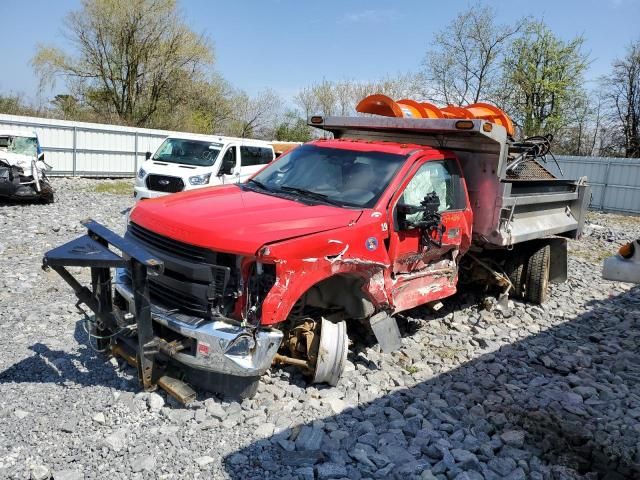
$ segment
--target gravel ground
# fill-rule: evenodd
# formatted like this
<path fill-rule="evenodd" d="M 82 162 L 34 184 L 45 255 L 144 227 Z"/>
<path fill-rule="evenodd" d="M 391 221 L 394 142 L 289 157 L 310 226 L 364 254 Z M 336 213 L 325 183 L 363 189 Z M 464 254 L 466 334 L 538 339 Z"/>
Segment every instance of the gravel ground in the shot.
<path fill-rule="evenodd" d="M 550 301 L 542 308 L 515 302 L 510 313 L 492 309 L 493 302 L 477 293 L 461 293 L 435 313 L 422 309 L 411 311 L 399 321 L 404 335 L 402 350 L 392 355 L 381 354 L 374 342 L 362 341 L 353 346 L 345 376 L 336 388 L 305 387 L 304 379 L 293 370 L 274 370 L 262 380 L 256 397 L 241 404 L 225 402 L 200 392 L 199 400 L 189 408 L 180 407 L 162 393 L 140 393 L 133 369 L 95 353 L 89 346 L 71 290 L 56 274 L 40 270 L 42 252 L 84 233 L 78 222 L 89 215 L 120 232 L 125 227 L 122 211 L 133 202 L 130 196 L 103 193 L 106 182 L 54 179 L 58 201 L 52 205 L 0 205 L 0 478 L 69 479 L 223 478 L 244 479 L 416 478 L 423 479 L 506 479 L 640 478 L 640 288 L 600 279 L 600 259 L 626 241 L 640 236 L 640 218 L 591 213 L 586 238 L 571 245 L 570 281 L 554 287 Z"/>

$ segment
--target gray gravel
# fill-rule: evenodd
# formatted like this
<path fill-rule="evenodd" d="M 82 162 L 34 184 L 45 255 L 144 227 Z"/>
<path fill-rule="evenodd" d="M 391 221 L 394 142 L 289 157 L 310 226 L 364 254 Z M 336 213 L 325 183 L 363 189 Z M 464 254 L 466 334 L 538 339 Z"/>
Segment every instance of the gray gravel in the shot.
<path fill-rule="evenodd" d="M 401 352 L 384 355 L 369 338 L 353 344 L 346 374 L 336 388 L 305 387 L 305 379 L 291 369 L 274 370 L 262 380 L 256 398 L 238 404 L 202 394 L 191 408 L 181 408 L 163 393 L 141 393 L 133 369 L 95 353 L 89 346 L 71 291 L 55 273 L 40 270 L 41 253 L 84 232 L 78 222 L 89 215 L 119 231 L 125 227 L 122 211 L 131 204 L 131 197 L 93 192 L 96 181 L 54 179 L 58 201 L 52 205 L 2 205 L 0 213 L 0 478 L 45 479 L 136 478 L 331 479 L 337 478 L 506 479 L 640 478 L 640 288 L 601 280 L 599 258 L 640 234 L 640 219 L 591 213 L 589 230 L 583 241 L 571 243 L 570 281 L 554 287 L 551 299 L 543 308 L 515 302 L 507 315 L 493 308 L 494 300 L 469 291 L 451 299 L 436 313 L 418 308 L 399 319 L 404 336 Z"/>

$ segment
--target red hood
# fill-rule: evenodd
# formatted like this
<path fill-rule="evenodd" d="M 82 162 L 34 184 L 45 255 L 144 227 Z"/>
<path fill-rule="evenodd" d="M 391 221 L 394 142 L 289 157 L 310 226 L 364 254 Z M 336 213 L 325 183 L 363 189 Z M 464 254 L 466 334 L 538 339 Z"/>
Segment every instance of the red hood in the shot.
<path fill-rule="evenodd" d="M 264 244 L 295 237 L 347 226 L 358 219 L 362 211 L 323 205 L 306 205 L 295 201 L 242 189 L 234 185 L 196 190 L 139 202 L 131 212 L 130 220 L 149 230 L 179 241 L 216 250 L 237 253 L 253 254 Z"/>

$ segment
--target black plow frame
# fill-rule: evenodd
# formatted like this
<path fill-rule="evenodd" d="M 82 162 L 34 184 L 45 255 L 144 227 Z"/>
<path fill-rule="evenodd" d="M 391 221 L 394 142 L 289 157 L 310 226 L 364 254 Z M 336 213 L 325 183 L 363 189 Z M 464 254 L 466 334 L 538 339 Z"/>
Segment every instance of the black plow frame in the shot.
<path fill-rule="evenodd" d="M 84 304 L 94 312 L 96 320 L 95 334 L 100 348 L 111 347 L 111 353 L 119 355 L 137 368 L 139 380 L 145 390 L 150 391 L 160 386 L 183 403 L 188 403 L 195 398 L 195 392 L 187 385 L 176 379 L 164 375 L 164 371 L 162 358 L 166 352 L 166 342 L 154 335 L 148 281 L 148 275 L 161 274 L 164 268 L 163 262 L 136 243 L 131 242 L 91 219 L 81 222 L 87 229 L 87 234 L 51 250 L 45 253 L 43 260 L 43 269 L 52 268 L 71 286 L 79 300 L 77 305 Z M 114 313 L 111 268 L 126 268 L 131 276 L 134 298 L 137 342 L 132 342 L 130 337 L 126 338 L 114 335 L 120 328 Z M 84 286 L 65 267 L 89 267 L 91 271 L 91 289 Z M 120 254 L 114 252 L 112 248 L 118 250 Z"/>

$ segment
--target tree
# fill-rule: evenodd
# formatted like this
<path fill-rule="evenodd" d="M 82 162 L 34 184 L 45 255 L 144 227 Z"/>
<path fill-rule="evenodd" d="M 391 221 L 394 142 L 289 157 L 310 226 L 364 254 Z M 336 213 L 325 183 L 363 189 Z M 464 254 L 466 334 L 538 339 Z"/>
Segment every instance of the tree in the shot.
<path fill-rule="evenodd" d="M 603 79 L 604 95 L 617 136 L 615 143 L 622 154 L 627 157 L 640 158 L 640 39 L 627 48 L 626 55 L 622 58 L 614 61 L 612 73 Z"/>
<path fill-rule="evenodd" d="M 300 118 L 296 111 L 289 111 L 285 112 L 283 120 L 276 127 L 274 134 L 274 139 L 282 141 L 305 142 L 312 140 L 312 132 L 311 127 L 308 126 L 306 119 Z"/>
<path fill-rule="evenodd" d="M 35 109 L 27 105 L 22 95 L 20 94 L 9 94 L 5 95 L 0 95 L 0 113 L 15 115 L 32 115 L 36 114 Z"/>
<path fill-rule="evenodd" d="M 317 112 L 317 102 L 316 95 L 312 87 L 305 87 L 296 94 L 293 99 L 294 103 L 303 111 L 304 118 L 308 118 Z"/>
<path fill-rule="evenodd" d="M 253 97 L 251 97 L 244 92 L 239 92 L 232 100 L 232 113 L 230 121 L 226 124 L 226 134 L 240 137 L 265 138 L 270 138 L 273 134 L 274 128 L 282 103 L 282 101 L 276 93 L 268 89 Z"/>
<path fill-rule="evenodd" d="M 32 62 L 42 81 L 53 83 L 57 77 L 63 77 L 72 94 L 95 111 L 106 115 L 113 114 L 124 123 L 140 126 L 153 125 L 152 118 L 163 105 L 178 106 L 185 97 L 185 87 L 194 81 L 202 80 L 213 61 L 212 47 L 206 38 L 191 31 L 186 24 L 182 12 L 177 8 L 175 0 L 83 0 L 80 9 L 69 14 L 65 21 L 65 34 L 76 48 L 73 55 L 51 46 L 39 46 Z"/>
<path fill-rule="evenodd" d="M 426 80 L 429 84 L 428 96 L 437 101 L 443 101 L 448 104 L 464 105 L 492 98 L 492 91 L 496 86 L 501 73 L 501 64 L 504 52 L 513 37 L 521 30 L 524 20 L 517 21 L 511 25 L 496 25 L 495 20 L 496 10 L 488 6 L 475 5 L 462 12 L 448 25 L 441 31 L 436 34 L 431 44 L 433 48 L 427 53 L 424 63 Z"/>
<path fill-rule="evenodd" d="M 583 75 L 588 65 L 588 56 L 582 52 L 584 39 L 581 35 L 567 42 L 560 39 L 541 21 L 528 22 L 522 35 L 514 40 L 511 51 L 504 60 L 504 84 L 499 103 L 505 106 L 521 129 L 524 136 L 537 135 L 547 133 L 555 133 L 568 124 L 568 113 L 577 98 L 584 95 L 583 82 Z"/>

